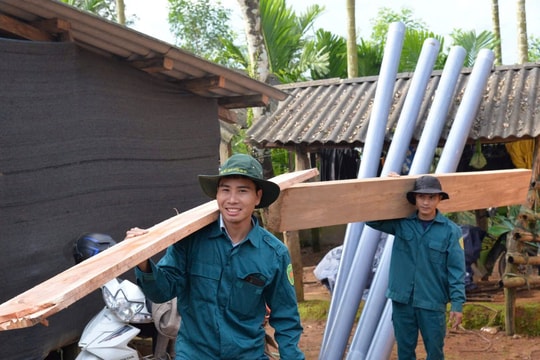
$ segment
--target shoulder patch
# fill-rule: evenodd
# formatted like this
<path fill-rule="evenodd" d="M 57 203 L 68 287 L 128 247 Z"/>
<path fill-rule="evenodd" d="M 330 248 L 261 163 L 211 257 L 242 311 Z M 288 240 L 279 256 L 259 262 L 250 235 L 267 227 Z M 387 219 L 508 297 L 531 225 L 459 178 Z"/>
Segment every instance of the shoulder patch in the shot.
<path fill-rule="evenodd" d="M 464 249 L 464 238 L 462 237 L 460 237 L 459 242 L 461 249 Z"/>
<path fill-rule="evenodd" d="M 291 285 L 294 285 L 294 274 L 292 264 L 289 264 L 287 267 L 287 276 L 289 281 Z"/>

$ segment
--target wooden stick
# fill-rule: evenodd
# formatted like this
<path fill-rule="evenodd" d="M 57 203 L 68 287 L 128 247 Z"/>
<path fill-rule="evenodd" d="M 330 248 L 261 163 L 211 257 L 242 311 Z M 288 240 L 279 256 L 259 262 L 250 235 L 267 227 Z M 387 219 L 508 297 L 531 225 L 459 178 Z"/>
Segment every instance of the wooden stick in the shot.
<path fill-rule="evenodd" d="M 138 264 L 165 249 L 169 246 L 216 220 L 218 216 L 217 202 L 214 200 L 179 214 L 150 228 L 147 234 L 125 240 L 97 255 L 74 266 L 12 299 L 0 305 L 0 330 L 7 330 L 28 327 L 40 323 L 46 324 L 46 318 L 69 306 L 109 281 L 134 267 Z M 282 190 L 296 183 L 310 179 L 318 174 L 316 168 L 277 176 L 271 180 L 277 183 Z"/>
<path fill-rule="evenodd" d="M 418 176 L 404 176 L 400 177 L 391 177 L 303 183 L 295 185 L 285 190 L 277 201 L 269 207 L 268 222 L 267 227 L 273 231 L 279 232 L 313 228 L 364 221 L 405 217 L 414 211 L 414 206 L 408 203 L 405 196 L 406 192 L 413 189 L 414 181 Z M 453 212 L 526 203 L 532 171 L 525 169 L 512 170 L 453 173 L 436 175 L 442 185 L 443 190 L 449 194 L 450 199 L 441 202 L 439 208 L 443 212 Z"/>

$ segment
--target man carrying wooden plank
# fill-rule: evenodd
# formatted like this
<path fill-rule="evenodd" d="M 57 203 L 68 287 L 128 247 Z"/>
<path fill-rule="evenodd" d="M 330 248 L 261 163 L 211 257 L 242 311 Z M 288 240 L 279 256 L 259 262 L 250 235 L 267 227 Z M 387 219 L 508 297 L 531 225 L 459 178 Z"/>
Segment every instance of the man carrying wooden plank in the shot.
<path fill-rule="evenodd" d="M 281 241 L 261 226 L 253 215 L 254 209 L 268 206 L 278 198 L 280 191 L 279 185 L 264 179 L 261 164 L 249 155 L 237 154 L 228 159 L 221 167 L 218 175 L 200 175 L 199 180 L 202 189 L 208 196 L 217 200 L 220 215 L 217 220 L 169 247 L 157 265 L 148 260 L 139 264 L 136 270 L 137 282 L 151 301 L 161 303 L 176 297 L 182 321 L 176 343 L 176 359 L 269 359 L 265 354 L 265 331 L 262 325 L 266 315 L 266 304 L 271 309 L 269 323 L 275 330 L 275 336 L 282 359 L 305 359 L 298 346 L 302 330 L 296 299 L 290 256 L 286 247 Z M 145 230 L 134 228 L 127 232 L 127 238 L 145 234 Z"/>
<path fill-rule="evenodd" d="M 450 319 L 454 328 L 458 327 L 462 320 L 462 308 L 465 301 L 465 263 L 462 234 L 459 227 L 441 214 L 437 207 L 440 202 L 449 198 L 448 194 L 444 192 L 438 178 L 427 175 L 416 178 L 413 190 L 407 192 L 407 201 L 416 206 L 416 212 L 408 217 L 398 219 L 366 222 L 368 226 L 395 236 L 392 250 L 387 295 L 392 301 L 392 319 L 397 346 L 399 359 L 416 359 L 415 353 L 419 330 L 422 335 L 428 359 L 437 360 L 444 359 L 443 349 L 446 330 L 446 305 L 451 302 Z"/>

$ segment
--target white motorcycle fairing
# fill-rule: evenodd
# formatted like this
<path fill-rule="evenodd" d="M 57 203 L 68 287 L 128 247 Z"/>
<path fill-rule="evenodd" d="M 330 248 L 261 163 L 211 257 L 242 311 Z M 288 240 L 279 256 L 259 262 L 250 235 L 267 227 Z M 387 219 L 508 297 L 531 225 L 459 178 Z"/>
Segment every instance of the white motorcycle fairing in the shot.
<path fill-rule="evenodd" d="M 128 346 L 129 341 L 135 337 L 141 330 L 118 319 L 111 310 L 105 307 L 88 323 L 84 330 L 78 345 L 82 351 L 75 360 L 138 360 L 139 356 L 136 350 Z"/>

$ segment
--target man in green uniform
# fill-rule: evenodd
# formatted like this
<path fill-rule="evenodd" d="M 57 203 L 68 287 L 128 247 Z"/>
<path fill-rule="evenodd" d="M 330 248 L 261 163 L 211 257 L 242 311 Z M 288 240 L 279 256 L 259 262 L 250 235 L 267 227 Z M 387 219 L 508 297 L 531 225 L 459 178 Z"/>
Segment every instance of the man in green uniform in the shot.
<path fill-rule="evenodd" d="M 253 214 L 254 209 L 268 206 L 278 198 L 280 191 L 278 184 L 263 179 L 262 167 L 256 159 L 244 154 L 237 154 L 229 158 L 221 167 L 218 175 L 199 175 L 199 181 L 203 191 L 210 197 L 216 199 L 220 212 L 219 219 L 171 246 L 157 265 L 148 260 L 138 265 L 136 275 L 138 283 L 151 301 L 161 303 L 177 297 L 178 309 L 182 320 L 176 343 L 176 360 L 211 359 L 249 360 L 268 359 L 265 353 L 265 330 L 263 326 L 267 305 L 271 310 L 268 322 L 274 329 L 281 359 L 294 360 L 305 359 L 298 346 L 302 331 L 295 294 L 290 256 L 285 245 L 272 234 L 260 226 Z M 145 230 L 134 228 L 127 232 L 127 237 L 140 235 Z"/>
<path fill-rule="evenodd" d="M 459 227 L 440 213 L 437 207 L 440 201 L 450 198 L 442 189 L 439 180 L 435 177 L 427 175 L 416 179 L 413 190 L 406 194 L 408 201 L 417 207 L 415 212 L 407 218 L 366 222 L 368 226 L 395 236 L 392 252 L 387 297 L 392 300 L 392 319 L 397 346 L 399 360 L 412 360 L 417 358 L 415 353 L 419 331 L 422 336 L 427 354 L 427 360 L 444 360 L 444 339 L 446 332 L 446 307 L 449 301 L 451 305 L 449 318 L 454 328 L 458 327 L 462 320 L 462 307 L 465 302 L 465 263 L 462 234 Z"/>

